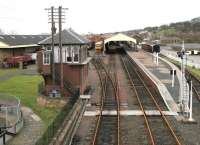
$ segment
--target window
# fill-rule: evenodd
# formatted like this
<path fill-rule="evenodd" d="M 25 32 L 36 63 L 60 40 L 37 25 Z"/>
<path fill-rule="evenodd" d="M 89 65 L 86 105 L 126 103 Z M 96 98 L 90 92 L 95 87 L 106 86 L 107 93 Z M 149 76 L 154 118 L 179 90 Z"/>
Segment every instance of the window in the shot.
<path fill-rule="evenodd" d="M 79 63 L 80 61 L 79 55 L 82 53 L 78 51 L 80 51 L 80 46 L 71 46 L 73 45 L 69 46 L 62 47 L 62 57 L 63 63 Z M 54 47 L 54 62 L 59 63 L 60 61 L 60 53 L 59 49 L 60 51 L 59 47 Z M 45 50 L 45 52 L 51 52 L 51 48 L 46 47 Z"/>
<path fill-rule="evenodd" d="M 43 64 L 48 65 L 50 64 L 51 60 L 51 52 L 46 51 L 45 53 L 44 51 L 43 60 Z"/>
<path fill-rule="evenodd" d="M 66 62 L 72 62 L 72 51 L 73 47 L 72 46 L 70 46 L 68 47 L 67 48 L 66 54 L 67 60 Z"/>
<path fill-rule="evenodd" d="M 46 46 L 43 54 L 44 54 L 43 57 L 43 64 L 48 65 L 51 63 L 51 46 Z"/>
<path fill-rule="evenodd" d="M 60 59 L 59 53 L 60 55 L 59 50 L 59 48 L 58 47 L 54 47 L 54 61 L 55 63 L 59 63 L 60 62 L 59 57 Z"/>
<path fill-rule="evenodd" d="M 73 62 L 75 63 L 79 63 L 79 47 L 77 46 L 75 46 L 73 50 Z"/>
<path fill-rule="evenodd" d="M 46 46 L 45 49 L 45 51 L 51 51 L 51 46 Z"/>

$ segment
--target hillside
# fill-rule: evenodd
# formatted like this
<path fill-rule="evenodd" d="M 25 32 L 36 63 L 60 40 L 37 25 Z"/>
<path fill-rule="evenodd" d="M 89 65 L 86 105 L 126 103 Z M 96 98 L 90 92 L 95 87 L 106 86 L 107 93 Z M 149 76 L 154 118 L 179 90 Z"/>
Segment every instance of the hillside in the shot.
<path fill-rule="evenodd" d="M 143 29 L 137 30 L 133 30 L 125 31 L 121 32 L 129 35 L 132 35 L 140 33 L 142 31 L 147 31 L 151 33 L 152 40 L 153 39 L 158 39 L 162 36 L 174 36 L 179 37 L 179 38 L 184 40 L 187 43 L 200 43 L 200 17 L 196 17 L 198 18 L 194 18 L 188 21 L 187 21 L 172 23 L 168 25 L 164 25 L 151 27 L 147 27 Z"/>
<path fill-rule="evenodd" d="M 172 23 L 168 25 L 162 25 L 158 27 L 147 27 L 143 29 L 146 30 L 152 33 L 153 39 L 159 39 L 161 35 L 162 36 L 176 36 L 180 38 L 185 40 L 186 42 L 191 43 L 199 43 L 200 41 L 200 16 L 189 21 L 180 22 Z"/>

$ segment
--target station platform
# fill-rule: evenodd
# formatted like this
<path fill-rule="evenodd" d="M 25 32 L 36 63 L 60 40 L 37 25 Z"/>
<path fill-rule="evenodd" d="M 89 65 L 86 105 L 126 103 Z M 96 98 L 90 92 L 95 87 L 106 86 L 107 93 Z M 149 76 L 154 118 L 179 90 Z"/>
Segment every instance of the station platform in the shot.
<path fill-rule="evenodd" d="M 152 80 L 157 87 L 169 111 L 174 112 L 171 114 L 176 114 L 178 115 L 179 110 L 180 112 L 177 102 L 178 102 L 179 94 L 180 90 L 179 92 L 181 78 L 180 77 L 180 71 L 176 66 L 164 59 L 159 57 L 159 60 L 157 65 L 156 63 L 153 54 L 147 52 L 140 50 L 142 51 L 136 52 L 127 52 L 128 54 L 137 64 Z M 174 87 L 172 87 L 172 76 L 170 75 L 170 71 L 171 69 L 175 69 L 177 73 L 177 75 L 175 75 Z"/>

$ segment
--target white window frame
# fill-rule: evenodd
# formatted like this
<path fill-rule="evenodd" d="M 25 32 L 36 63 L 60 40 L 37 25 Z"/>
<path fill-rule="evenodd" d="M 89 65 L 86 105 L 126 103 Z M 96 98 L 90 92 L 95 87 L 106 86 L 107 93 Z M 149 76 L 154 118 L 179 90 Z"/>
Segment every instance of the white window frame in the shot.
<path fill-rule="evenodd" d="M 46 65 L 50 65 L 51 61 L 51 51 L 44 51 L 43 56 L 43 64 Z"/>
<path fill-rule="evenodd" d="M 72 51 L 73 47 L 69 45 L 68 47 L 67 45 L 66 53 L 66 63 L 72 63 L 73 61 Z M 71 60 L 70 62 L 67 58 L 70 57 L 69 52 L 70 51 L 71 55 Z M 69 50 L 69 49 L 70 49 L 70 50 Z"/>
<path fill-rule="evenodd" d="M 75 63 L 79 63 L 80 58 L 80 54 L 79 53 L 80 47 L 79 46 L 75 46 L 74 48 L 73 46 L 72 57 L 72 62 Z M 78 59 L 79 60 L 75 61 L 75 55 L 74 51 L 75 53 L 74 49 L 77 49 L 78 55 Z"/>
<path fill-rule="evenodd" d="M 60 63 L 59 49 L 56 45 L 54 48 L 54 63 Z"/>
<path fill-rule="evenodd" d="M 51 46 L 45 46 L 45 48 L 43 54 L 43 65 L 50 65 L 51 61 L 51 53 L 52 51 Z M 48 54 L 48 57 L 46 57 L 46 54 Z"/>

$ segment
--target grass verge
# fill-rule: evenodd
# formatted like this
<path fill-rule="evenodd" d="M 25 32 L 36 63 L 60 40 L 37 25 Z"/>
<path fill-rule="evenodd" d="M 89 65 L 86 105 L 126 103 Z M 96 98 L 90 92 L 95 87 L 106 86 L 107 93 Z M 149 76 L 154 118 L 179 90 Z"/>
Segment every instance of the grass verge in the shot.
<path fill-rule="evenodd" d="M 190 66 L 187 66 L 187 70 L 191 72 L 191 74 L 192 74 L 200 80 L 200 69 L 195 68 Z M 162 57 L 166 59 L 172 63 L 179 66 L 181 65 L 180 62 L 174 60 L 162 55 Z"/>
<path fill-rule="evenodd" d="M 25 106 L 30 107 L 37 115 L 41 117 L 45 124 L 45 127 L 47 127 L 50 123 L 56 116 L 60 110 L 61 109 L 52 108 L 48 108 L 39 106 L 37 103 L 38 87 L 38 85 L 42 80 L 43 82 L 42 77 L 38 76 L 25 76 L 21 75 L 23 76 L 17 76 L 4 81 L 0 82 L 0 92 L 12 95 L 14 95 L 20 99 L 22 104 Z"/>

